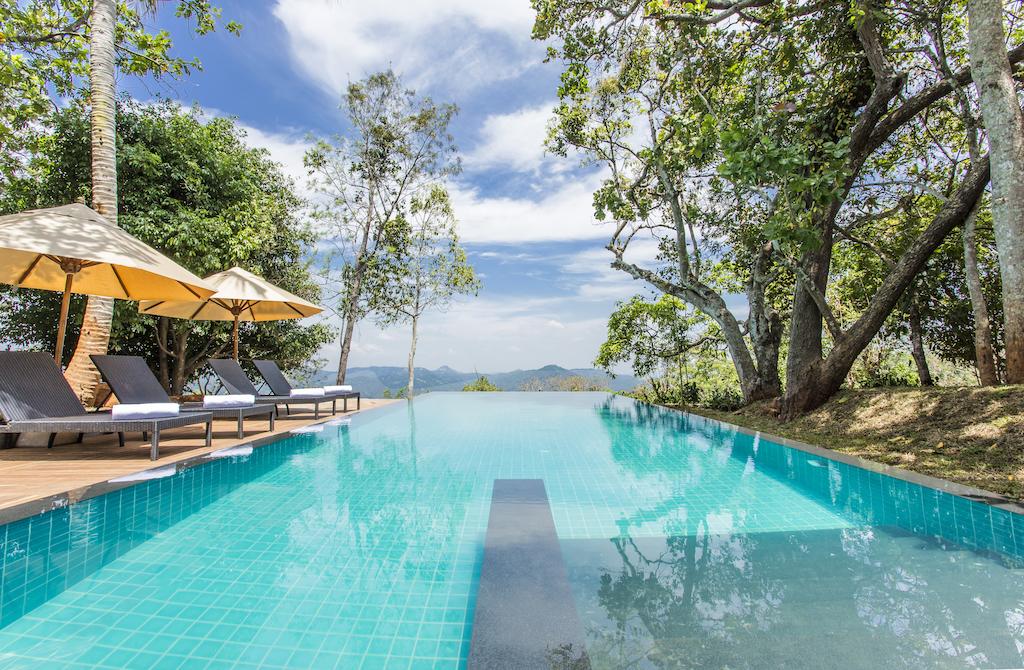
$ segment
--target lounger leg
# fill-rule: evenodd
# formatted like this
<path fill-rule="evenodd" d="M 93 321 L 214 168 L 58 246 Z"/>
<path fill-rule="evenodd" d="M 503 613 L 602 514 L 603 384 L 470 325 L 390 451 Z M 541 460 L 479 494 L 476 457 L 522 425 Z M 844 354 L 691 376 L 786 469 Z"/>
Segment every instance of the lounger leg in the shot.
<path fill-rule="evenodd" d="M 118 432 L 117 435 L 118 437 L 119 447 L 123 448 L 125 445 L 125 436 L 124 432 Z"/>
<path fill-rule="evenodd" d="M 315 420 L 319 418 L 319 413 L 320 403 L 318 402 L 314 402 L 314 418 Z"/>
<path fill-rule="evenodd" d="M 159 427 L 154 427 L 152 432 L 151 445 L 151 453 L 150 457 L 152 461 L 158 460 L 159 454 L 159 437 L 160 431 Z"/>
<path fill-rule="evenodd" d="M 50 449 L 53 447 L 56 436 L 56 434 L 54 433 L 50 433 L 48 439 L 47 448 Z"/>
<path fill-rule="evenodd" d="M 334 400 L 332 400 L 332 415 L 334 415 L 337 413 L 336 404 L 336 399 Z"/>
<path fill-rule="evenodd" d="M 149 439 L 148 433 L 145 431 L 142 432 L 142 437 L 144 441 Z"/>
<path fill-rule="evenodd" d="M 361 409 L 361 394 L 356 396 L 357 398 L 357 410 Z"/>
<path fill-rule="evenodd" d="M 237 439 L 244 439 L 244 423 L 243 417 L 240 412 L 237 422 Z"/>
<path fill-rule="evenodd" d="M 9 449 L 15 447 L 18 433 L 6 433 L 3 437 L 2 447 L 1 445 L 0 448 L 5 449 Z"/>
<path fill-rule="evenodd" d="M 84 438 L 84 433 L 78 433 L 77 436 L 76 442 L 80 444 L 83 442 Z"/>
<path fill-rule="evenodd" d="M 208 420 L 206 424 L 205 447 L 212 447 L 212 419 L 209 422 Z"/>
<path fill-rule="evenodd" d="M 276 406 L 274 411 L 270 413 L 269 424 L 269 429 L 272 433 L 275 430 L 276 416 L 277 415 Z"/>

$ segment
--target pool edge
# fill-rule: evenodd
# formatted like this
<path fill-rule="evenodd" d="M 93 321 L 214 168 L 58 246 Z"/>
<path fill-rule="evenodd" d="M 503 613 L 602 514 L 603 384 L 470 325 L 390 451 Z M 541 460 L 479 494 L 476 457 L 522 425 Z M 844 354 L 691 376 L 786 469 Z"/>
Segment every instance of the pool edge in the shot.
<path fill-rule="evenodd" d="M 0 509 L 0 527 L 5 525 L 67 507 L 83 501 L 144 483 L 156 477 L 137 477 L 151 471 L 174 469 L 163 476 L 170 476 L 230 455 L 213 456 L 219 449 L 212 449 L 211 451 L 162 464 L 158 466 L 142 468 L 136 471 L 91 484 L 44 496 Z M 292 431 L 285 431 L 236 443 L 229 448 L 249 446 L 255 449 L 264 447 L 292 437 Z M 362 415 L 390 407 L 394 403 L 387 403 L 353 411 L 340 417 L 347 419 L 357 415 Z M 330 422 L 339 420 L 339 415 L 327 417 L 309 422 L 306 426 L 323 425 Z"/>
<path fill-rule="evenodd" d="M 685 414 L 713 423 L 729 427 L 749 436 L 762 438 L 772 442 L 826 459 L 842 463 L 943 492 L 1019 515 L 1024 515 L 1024 503 L 997 493 L 874 461 L 858 456 L 848 454 L 824 447 L 762 431 L 755 430 L 707 416 L 695 411 L 633 399 L 638 402 Z"/>

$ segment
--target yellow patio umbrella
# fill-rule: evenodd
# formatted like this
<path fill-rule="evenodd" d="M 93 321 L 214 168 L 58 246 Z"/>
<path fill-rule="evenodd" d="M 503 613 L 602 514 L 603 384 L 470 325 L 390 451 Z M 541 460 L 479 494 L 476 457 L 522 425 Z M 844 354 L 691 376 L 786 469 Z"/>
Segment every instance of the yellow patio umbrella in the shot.
<path fill-rule="evenodd" d="M 153 300 L 140 303 L 139 313 L 195 320 L 233 321 L 233 357 L 238 360 L 239 321 L 266 321 L 303 318 L 323 312 L 323 308 L 298 297 L 239 267 L 234 267 L 228 270 L 208 276 L 204 281 L 217 290 L 214 294 L 203 300 Z"/>
<path fill-rule="evenodd" d="M 157 299 L 202 299 L 215 292 L 203 280 L 115 225 L 84 204 L 72 204 L 53 208 L 32 210 L 0 217 L 0 282 L 23 287 L 63 292 L 54 359 L 61 364 L 70 296 L 74 293 L 132 300 Z"/>

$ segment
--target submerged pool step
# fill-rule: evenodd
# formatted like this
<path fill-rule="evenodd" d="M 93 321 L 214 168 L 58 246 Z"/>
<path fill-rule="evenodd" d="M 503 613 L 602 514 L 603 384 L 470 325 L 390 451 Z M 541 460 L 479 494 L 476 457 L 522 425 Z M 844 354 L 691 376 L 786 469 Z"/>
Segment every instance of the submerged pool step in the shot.
<path fill-rule="evenodd" d="M 479 586 L 477 596 L 468 664 L 468 670 L 488 670 L 511 669 L 520 670 L 561 668 L 583 670 L 591 668 L 584 645 L 584 634 L 571 591 L 543 480 L 496 479 L 494 483 Z"/>

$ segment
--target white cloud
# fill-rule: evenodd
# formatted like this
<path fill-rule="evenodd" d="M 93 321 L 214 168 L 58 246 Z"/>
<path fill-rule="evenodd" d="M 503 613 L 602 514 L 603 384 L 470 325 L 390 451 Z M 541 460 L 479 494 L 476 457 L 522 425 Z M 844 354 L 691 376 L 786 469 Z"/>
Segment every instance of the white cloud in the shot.
<path fill-rule="evenodd" d="M 239 122 L 239 126 L 246 134 L 246 144 L 251 147 L 267 149 L 272 159 L 281 164 L 283 172 L 294 180 L 297 189 L 300 193 L 305 192 L 307 184 L 307 174 L 303 162 L 303 157 L 306 151 L 312 146 L 310 141 L 302 134 L 298 132 L 270 132 Z"/>
<path fill-rule="evenodd" d="M 489 115 L 482 124 L 479 143 L 465 157 L 466 168 L 470 171 L 493 168 L 503 168 L 523 172 L 536 170 L 546 163 L 551 163 L 554 168 L 565 166 L 568 161 L 554 162 L 545 160 L 544 145 L 548 123 L 552 116 L 553 102 L 536 106 L 527 107 L 505 114 Z"/>
<path fill-rule="evenodd" d="M 483 297 L 459 303 L 446 313 L 425 315 L 420 327 L 421 337 L 417 349 L 417 365 L 434 368 L 445 364 L 464 371 L 496 372 L 534 368 L 553 363 L 569 367 L 588 367 L 604 337 L 607 311 L 604 307 L 580 311 L 576 306 L 567 306 L 562 298 L 525 297 L 494 299 Z M 353 348 L 351 366 L 404 364 L 409 345 L 407 328 L 399 327 L 383 332 L 368 320 L 358 326 Z M 334 343 L 319 353 L 329 360 L 329 366 L 337 365 L 338 345 Z"/>
<path fill-rule="evenodd" d="M 513 244 L 576 240 L 601 240 L 610 234 L 609 227 L 595 220 L 593 213 L 593 192 L 598 187 L 601 177 L 600 173 L 591 173 L 561 186 L 558 190 L 540 197 L 506 197 L 482 195 L 477 188 L 463 184 L 455 184 L 450 189 L 454 209 L 460 223 L 460 235 L 465 243 Z"/>
<path fill-rule="evenodd" d="M 272 13 L 286 28 L 292 57 L 301 71 L 333 95 L 339 94 L 350 80 L 357 80 L 369 72 L 391 67 L 406 74 L 415 87 L 471 88 L 481 83 L 514 77 L 539 60 L 540 45 L 529 43 L 534 15 L 528 0 L 393 0 L 386 2 L 359 0 L 277 0 Z"/>

